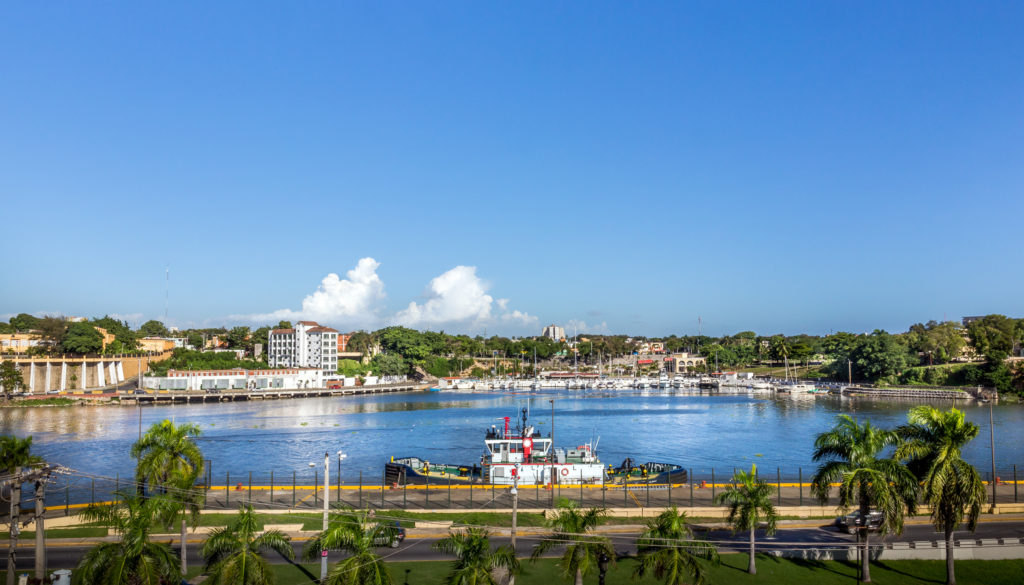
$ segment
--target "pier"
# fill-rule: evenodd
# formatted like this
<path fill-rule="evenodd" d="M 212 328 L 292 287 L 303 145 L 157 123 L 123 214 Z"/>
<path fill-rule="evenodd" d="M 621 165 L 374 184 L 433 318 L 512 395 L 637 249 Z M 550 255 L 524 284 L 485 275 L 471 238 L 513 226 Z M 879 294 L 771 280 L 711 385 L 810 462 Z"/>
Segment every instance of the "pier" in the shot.
<path fill-rule="evenodd" d="M 410 382 L 401 383 L 333 388 L 270 389 L 258 390 L 235 389 L 215 390 L 156 390 L 152 389 L 128 391 L 122 390 L 111 396 L 115 396 L 123 403 L 132 404 L 228 402 L 258 400 L 282 400 L 298 398 L 344 396 L 400 392 L 411 392 L 426 389 L 422 385 Z"/>

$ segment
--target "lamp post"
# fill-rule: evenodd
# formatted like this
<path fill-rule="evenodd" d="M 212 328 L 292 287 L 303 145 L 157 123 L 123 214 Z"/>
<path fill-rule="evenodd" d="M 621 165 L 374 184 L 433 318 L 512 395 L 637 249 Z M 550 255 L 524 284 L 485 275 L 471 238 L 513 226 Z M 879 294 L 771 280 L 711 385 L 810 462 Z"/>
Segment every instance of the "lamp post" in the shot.
<path fill-rule="evenodd" d="M 599 585 L 605 585 L 605 576 L 609 565 L 610 559 L 604 551 L 602 551 L 599 556 L 598 560 L 599 576 Z"/>
<path fill-rule="evenodd" d="M 995 514 L 997 513 L 996 495 L 996 475 L 995 460 L 994 437 L 994 427 L 993 414 L 992 399 L 989 400 L 990 412 L 990 437 L 991 459 L 991 470 L 992 503 L 990 513 Z"/>
<path fill-rule="evenodd" d="M 514 557 L 515 556 L 516 546 L 517 515 L 518 501 L 518 485 L 521 469 L 520 463 L 516 463 L 514 467 L 513 485 L 510 490 L 513 499 L 512 516 L 512 521 L 510 533 L 510 543 Z M 509 576 L 508 585 L 515 585 L 515 574 L 510 572 Z"/>
<path fill-rule="evenodd" d="M 551 405 L 551 429 L 550 434 L 551 442 L 549 455 L 551 463 L 551 476 L 552 498 L 552 502 L 554 497 L 553 492 L 556 478 L 555 467 L 555 453 L 554 430 L 554 399 L 550 399 L 549 401 Z"/>

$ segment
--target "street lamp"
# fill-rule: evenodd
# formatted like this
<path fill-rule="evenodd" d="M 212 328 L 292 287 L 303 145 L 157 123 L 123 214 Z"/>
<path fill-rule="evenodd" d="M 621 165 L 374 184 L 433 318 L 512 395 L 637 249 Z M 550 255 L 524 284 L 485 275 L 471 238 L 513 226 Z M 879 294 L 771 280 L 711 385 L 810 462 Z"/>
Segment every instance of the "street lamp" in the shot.
<path fill-rule="evenodd" d="M 329 513 L 329 465 L 330 457 L 328 452 L 324 453 L 324 499 L 322 528 L 325 533 L 328 529 Z M 328 561 L 328 552 L 325 547 L 321 552 L 321 569 L 320 582 L 325 582 L 327 577 Z M 337 453 L 339 464 L 339 479 L 340 477 L 340 468 L 341 462 L 346 456 L 340 449 Z M 340 486 L 340 478 L 339 480 L 339 488 Z"/>
<path fill-rule="evenodd" d="M 599 579 L 599 585 L 605 585 L 605 576 L 609 565 L 610 559 L 603 550 L 598 557 Z"/>

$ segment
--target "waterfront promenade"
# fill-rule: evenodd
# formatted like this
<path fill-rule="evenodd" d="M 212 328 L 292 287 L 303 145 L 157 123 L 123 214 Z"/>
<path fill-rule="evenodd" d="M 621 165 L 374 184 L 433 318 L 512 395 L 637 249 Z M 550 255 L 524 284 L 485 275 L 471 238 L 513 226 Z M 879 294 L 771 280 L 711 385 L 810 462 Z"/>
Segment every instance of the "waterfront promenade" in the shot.
<path fill-rule="evenodd" d="M 562 499 L 571 500 L 582 506 L 608 508 L 614 515 L 645 517 L 670 506 L 676 506 L 697 517 L 724 517 L 727 508 L 713 504 L 715 496 L 728 488 L 728 483 L 702 484 L 598 484 L 519 487 L 519 510 L 539 512 L 551 508 Z M 472 486 L 441 483 L 428 485 L 388 486 L 367 483 L 329 486 L 330 506 L 380 510 L 401 510 L 421 512 L 465 511 L 512 511 L 512 501 L 509 486 L 482 484 Z M 212 485 L 203 489 L 204 509 L 208 512 L 233 511 L 243 504 L 283 513 L 322 510 L 324 493 L 322 485 L 293 484 L 291 476 L 279 479 L 275 484 L 250 484 L 247 477 L 240 477 L 230 485 Z M 92 479 L 86 482 L 77 481 L 76 499 L 58 485 L 47 490 L 47 517 L 72 516 L 91 502 L 107 501 L 116 490 L 132 490 L 135 484 Z M 783 482 L 776 487 L 775 502 L 782 516 L 823 517 L 836 515 L 839 502 L 837 487 L 833 487 L 828 503 L 820 504 L 811 494 L 809 483 Z M 1000 482 L 997 486 L 997 512 L 1024 514 L 1024 480 L 1017 482 Z M 991 494 L 991 487 L 986 485 L 987 494 Z"/>

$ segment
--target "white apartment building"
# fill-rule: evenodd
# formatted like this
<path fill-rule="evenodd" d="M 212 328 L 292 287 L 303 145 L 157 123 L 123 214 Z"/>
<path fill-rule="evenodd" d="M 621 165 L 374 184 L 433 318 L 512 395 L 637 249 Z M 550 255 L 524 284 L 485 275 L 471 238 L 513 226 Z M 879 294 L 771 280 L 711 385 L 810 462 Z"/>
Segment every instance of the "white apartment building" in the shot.
<path fill-rule="evenodd" d="M 553 324 L 552 325 L 546 326 L 543 330 L 542 336 L 549 338 L 556 342 L 562 340 L 566 338 L 564 328 Z"/>
<path fill-rule="evenodd" d="M 292 329 L 273 329 L 268 335 L 268 364 L 272 367 L 299 368 L 318 368 L 326 374 L 336 374 L 338 362 L 338 333 L 335 329 L 324 327 L 313 321 L 299 321 Z"/>

